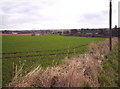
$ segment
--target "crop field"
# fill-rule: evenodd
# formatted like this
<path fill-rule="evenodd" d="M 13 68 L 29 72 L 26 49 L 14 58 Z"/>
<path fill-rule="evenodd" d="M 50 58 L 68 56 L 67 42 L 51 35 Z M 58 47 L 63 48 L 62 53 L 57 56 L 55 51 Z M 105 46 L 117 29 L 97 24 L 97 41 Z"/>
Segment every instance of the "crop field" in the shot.
<path fill-rule="evenodd" d="M 3 67 L 2 65 L 3 73 L 3 86 L 7 86 L 5 85 L 12 81 L 11 80 L 15 74 L 16 64 L 18 70 L 21 65 L 25 65 L 23 67 L 23 74 L 27 73 L 30 70 L 35 67 L 39 65 L 40 65 L 44 68 L 48 67 L 49 66 L 54 66 L 60 63 L 65 57 L 69 58 L 73 56 L 78 55 L 85 52 L 86 51 L 89 44 L 93 42 L 97 42 L 102 41 L 105 39 L 103 38 L 96 38 L 78 37 L 70 37 L 54 35 L 46 36 L 40 36 L 22 35 L 3 35 L 2 38 L 2 46 L 3 44 L 2 51 L 2 61 Z"/>

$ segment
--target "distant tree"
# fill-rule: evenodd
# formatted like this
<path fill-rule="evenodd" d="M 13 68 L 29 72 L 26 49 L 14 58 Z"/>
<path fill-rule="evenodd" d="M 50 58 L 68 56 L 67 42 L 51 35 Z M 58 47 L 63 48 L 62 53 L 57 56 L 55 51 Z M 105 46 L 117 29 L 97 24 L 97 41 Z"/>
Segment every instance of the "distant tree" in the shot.
<path fill-rule="evenodd" d="M 9 31 L 7 30 L 2 31 L 3 34 L 8 34 Z"/>
<path fill-rule="evenodd" d="M 72 29 L 71 32 L 71 34 L 74 34 L 78 32 L 78 30 L 76 29 Z"/>
<path fill-rule="evenodd" d="M 69 34 L 69 31 L 67 30 L 63 32 L 65 33 L 63 34 Z"/>
<path fill-rule="evenodd" d="M 62 35 L 62 32 L 58 31 L 58 34 L 61 35 Z"/>
<path fill-rule="evenodd" d="M 114 28 L 117 29 L 117 25 L 116 24 Z"/>
<path fill-rule="evenodd" d="M 103 35 L 104 34 L 104 30 L 102 29 L 101 28 L 98 34 Z"/>

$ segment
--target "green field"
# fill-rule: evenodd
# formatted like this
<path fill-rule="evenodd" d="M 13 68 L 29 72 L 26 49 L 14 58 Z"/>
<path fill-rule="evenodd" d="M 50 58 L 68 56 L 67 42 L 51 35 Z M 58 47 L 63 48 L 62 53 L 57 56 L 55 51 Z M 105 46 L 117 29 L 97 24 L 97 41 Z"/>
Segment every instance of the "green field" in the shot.
<path fill-rule="evenodd" d="M 3 58 L 2 62 L 3 64 L 3 86 L 6 86 L 11 80 L 14 75 L 15 65 L 18 65 L 18 69 L 20 65 L 24 64 L 24 70 L 27 72 L 31 69 L 39 65 L 40 65 L 44 68 L 48 67 L 49 66 L 53 66 L 58 64 L 66 57 L 70 58 L 71 57 L 75 55 L 78 55 L 85 52 L 86 51 L 89 44 L 93 42 L 97 42 L 105 40 L 102 38 L 96 38 L 78 37 L 70 37 L 53 35 L 51 36 L 39 36 L 21 35 L 3 35 L 2 38 L 2 42 L 3 48 L 2 46 Z M 25 73 L 24 71 L 23 74 Z"/>

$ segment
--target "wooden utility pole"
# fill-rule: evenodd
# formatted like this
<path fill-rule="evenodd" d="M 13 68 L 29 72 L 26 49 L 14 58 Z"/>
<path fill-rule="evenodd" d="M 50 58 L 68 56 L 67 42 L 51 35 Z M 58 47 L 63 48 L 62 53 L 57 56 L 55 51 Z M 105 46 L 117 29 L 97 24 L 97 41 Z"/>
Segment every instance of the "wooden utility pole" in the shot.
<path fill-rule="evenodd" d="M 110 51 L 112 51 L 112 0 L 110 0 L 110 5 L 109 18 L 109 35 L 110 35 L 109 39 L 109 43 Z"/>

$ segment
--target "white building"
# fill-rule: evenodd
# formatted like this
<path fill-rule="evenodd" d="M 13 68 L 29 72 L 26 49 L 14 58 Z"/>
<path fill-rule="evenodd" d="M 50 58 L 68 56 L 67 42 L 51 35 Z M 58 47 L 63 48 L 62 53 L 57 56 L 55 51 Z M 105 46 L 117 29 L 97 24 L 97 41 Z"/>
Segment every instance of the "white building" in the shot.
<path fill-rule="evenodd" d="M 16 32 L 12 32 L 12 34 L 19 34 Z"/>

